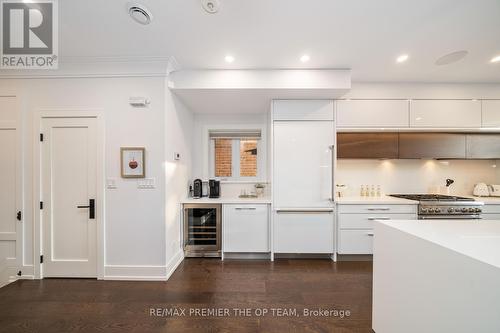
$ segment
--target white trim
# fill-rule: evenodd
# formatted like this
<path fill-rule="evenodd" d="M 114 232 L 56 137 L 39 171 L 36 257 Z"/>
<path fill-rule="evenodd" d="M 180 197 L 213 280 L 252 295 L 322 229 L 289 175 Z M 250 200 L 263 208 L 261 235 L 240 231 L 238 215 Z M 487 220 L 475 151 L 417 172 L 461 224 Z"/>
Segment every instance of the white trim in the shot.
<path fill-rule="evenodd" d="M 96 215 L 101 217 L 98 224 L 97 233 L 97 279 L 104 279 L 105 237 L 105 164 L 105 128 L 104 111 L 100 109 L 74 108 L 52 108 L 50 109 L 39 109 L 33 113 L 33 221 L 33 252 L 34 270 L 33 274 L 36 279 L 44 278 L 38 258 L 42 253 L 41 241 L 42 233 L 41 222 L 42 224 L 41 211 L 38 205 L 41 200 L 41 148 L 39 138 L 41 132 L 43 118 L 96 118 L 98 135 L 97 142 L 97 155 L 101 162 L 97 169 L 97 189 L 96 196 L 97 208 Z"/>
<path fill-rule="evenodd" d="M 182 249 L 179 249 L 179 250 L 171 259 L 167 264 L 166 269 L 166 280 L 168 280 L 175 271 L 179 265 L 183 262 L 184 258 L 184 253 Z"/>
<path fill-rule="evenodd" d="M 106 265 L 104 268 L 104 280 L 117 280 L 140 281 L 166 281 L 166 266 L 156 266 L 134 265 Z"/>

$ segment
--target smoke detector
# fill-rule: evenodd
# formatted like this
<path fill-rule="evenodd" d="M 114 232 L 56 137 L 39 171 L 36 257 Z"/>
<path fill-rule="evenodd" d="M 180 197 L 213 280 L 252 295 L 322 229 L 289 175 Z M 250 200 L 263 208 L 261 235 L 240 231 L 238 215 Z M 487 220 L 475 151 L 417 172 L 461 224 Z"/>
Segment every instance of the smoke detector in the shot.
<path fill-rule="evenodd" d="M 203 7 L 205 11 L 211 14 L 214 14 L 218 12 L 220 5 L 219 0 L 201 0 L 202 7 Z"/>
<path fill-rule="evenodd" d="M 138 23 L 142 25 L 147 25 L 151 23 L 153 17 L 151 13 L 144 5 L 136 3 L 129 3 L 128 6 L 128 13 L 131 18 Z"/>

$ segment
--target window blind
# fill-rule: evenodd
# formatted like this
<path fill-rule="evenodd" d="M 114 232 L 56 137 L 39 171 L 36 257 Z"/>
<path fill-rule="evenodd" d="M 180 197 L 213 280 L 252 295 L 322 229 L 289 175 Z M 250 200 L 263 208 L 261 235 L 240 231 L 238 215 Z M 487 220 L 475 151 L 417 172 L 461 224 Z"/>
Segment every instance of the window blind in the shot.
<path fill-rule="evenodd" d="M 209 130 L 209 138 L 212 139 L 246 139 L 261 140 L 261 130 L 248 130 Z"/>

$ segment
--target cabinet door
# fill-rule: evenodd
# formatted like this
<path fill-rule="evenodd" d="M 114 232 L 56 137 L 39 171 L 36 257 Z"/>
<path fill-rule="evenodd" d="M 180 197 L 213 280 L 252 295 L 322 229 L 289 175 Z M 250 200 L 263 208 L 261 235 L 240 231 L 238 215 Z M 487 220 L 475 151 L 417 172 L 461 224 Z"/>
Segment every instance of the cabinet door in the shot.
<path fill-rule="evenodd" d="M 334 111 L 333 100 L 275 100 L 273 103 L 273 114 L 274 120 L 325 120 L 334 121 Z"/>
<path fill-rule="evenodd" d="M 224 242 L 223 244 L 224 252 L 270 252 L 269 239 L 268 210 L 267 205 L 224 205 L 224 217 L 223 222 Z"/>
<path fill-rule="evenodd" d="M 274 244 L 274 251 L 277 253 L 333 253 L 333 242 L 334 232 L 333 228 L 334 222 L 334 215 L 333 210 L 329 212 L 289 212 L 277 211 L 275 215 Z"/>
<path fill-rule="evenodd" d="M 338 221 L 338 225 L 340 229 L 373 229 L 373 222 L 376 220 L 416 220 L 417 218 L 416 214 L 379 214 L 339 214 Z"/>
<path fill-rule="evenodd" d="M 400 133 L 399 144 L 399 157 L 402 159 L 413 159 L 420 158 L 465 159 L 466 155 L 466 137 L 464 134 L 442 133 Z"/>
<path fill-rule="evenodd" d="M 339 234 L 339 239 L 338 254 L 373 254 L 373 237 L 374 235 L 373 230 L 341 230 Z"/>
<path fill-rule="evenodd" d="M 481 102 L 470 100 L 412 100 L 410 106 L 410 127 L 439 128 L 477 128 L 481 127 Z"/>
<path fill-rule="evenodd" d="M 467 159 L 496 159 L 500 158 L 500 134 L 468 134 L 467 137 Z"/>
<path fill-rule="evenodd" d="M 334 143 L 334 124 L 330 121 L 281 121 L 274 123 L 274 144 L 273 177 L 274 203 L 276 208 L 290 208 L 331 207 L 332 189 L 333 191 L 332 176 L 334 153 L 331 147 Z"/>
<path fill-rule="evenodd" d="M 399 144 L 398 133 L 337 133 L 337 157 L 340 158 L 385 158 L 396 159 L 398 158 Z"/>
<path fill-rule="evenodd" d="M 339 100 L 336 102 L 337 118 L 337 128 L 378 128 L 382 127 L 395 128 L 405 128 L 409 127 L 409 100 Z"/>
<path fill-rule="evenodd" d="M 500 100 L 482 100 L 482 127 L 500 127 Z"/>

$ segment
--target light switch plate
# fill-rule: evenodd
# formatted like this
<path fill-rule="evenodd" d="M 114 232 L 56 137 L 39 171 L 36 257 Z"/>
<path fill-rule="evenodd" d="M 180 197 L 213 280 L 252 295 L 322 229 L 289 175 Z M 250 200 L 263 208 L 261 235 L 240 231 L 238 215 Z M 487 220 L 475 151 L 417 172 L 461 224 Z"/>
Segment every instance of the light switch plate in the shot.
<path fill-rule="evenodd" d="M 156 188 L 156 179 L 154 178 L 143 178 L 145 179 L 138 180 L 138 185 L 136 186 L 140 189 L 152 189 Z"/>
<path fill-rule="evenodd" d="M 106 181 L 106 185 L 107 189 L 115 189 L 117 188 L 116 179 L 114 178 L 107 178 Z"/>

